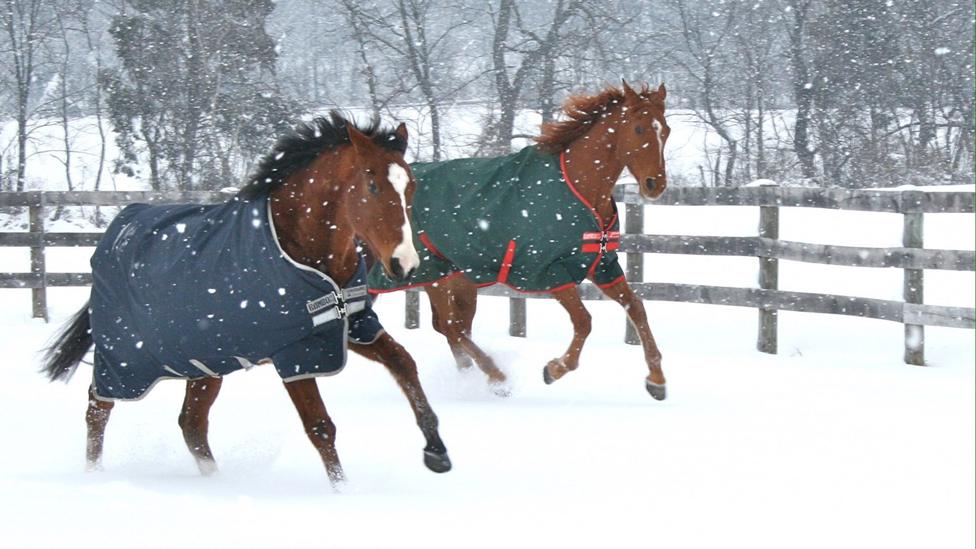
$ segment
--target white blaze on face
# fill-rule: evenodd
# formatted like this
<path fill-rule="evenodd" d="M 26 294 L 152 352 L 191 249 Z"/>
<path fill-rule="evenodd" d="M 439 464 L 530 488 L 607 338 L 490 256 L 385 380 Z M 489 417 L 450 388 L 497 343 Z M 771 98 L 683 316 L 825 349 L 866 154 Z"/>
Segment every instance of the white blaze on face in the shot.
<path fill-rule="evenodd" d="M 660 164 L 663 168 L 664 164 L 664 155 L 663 148 L 662 131 L 663 127 L 656 119 L 652 123 L 653 130 L 654 129 L 658 144 L 660 157 Z"/>
<path fill-rule="evenodd" d="M 413 243 L 412 234 L 409 217 L 406 210 L 406 203 L 405 192 L 410 180 L 406 170 L 401 166 L 395 163 L 391 163 L 388 168 L 388 179 L 399 195 L 404 217 L 404 223 L 401 228 L 402 232 L 402 240 L 394 249 L 392 256 L 398 260 L 405 274 L 419 266 L 420 260 Z"/>

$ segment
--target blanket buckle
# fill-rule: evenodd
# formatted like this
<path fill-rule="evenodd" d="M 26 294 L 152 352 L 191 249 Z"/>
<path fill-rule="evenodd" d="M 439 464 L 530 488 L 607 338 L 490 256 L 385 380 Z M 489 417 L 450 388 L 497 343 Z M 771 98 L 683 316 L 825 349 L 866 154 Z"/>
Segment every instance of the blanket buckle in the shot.
<path fill-rule="evenodd" d="M 332 294 L 335 299 L 335 307 L 337 314 L 337 318 L 341 319 L 347 316 L 346 302 L 343 297 L 341 291 L 339 292 L 333 291 Z"/>

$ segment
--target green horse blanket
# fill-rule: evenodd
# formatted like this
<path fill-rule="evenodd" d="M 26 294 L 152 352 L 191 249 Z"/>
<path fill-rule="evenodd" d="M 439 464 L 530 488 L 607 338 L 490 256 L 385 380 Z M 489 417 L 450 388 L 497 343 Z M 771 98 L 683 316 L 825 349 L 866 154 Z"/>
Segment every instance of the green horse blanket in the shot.
<path fill-rule="evenodd" d="M 593 207 L 585 201 L 566 177 L 562 157 L 543 153 L 533 145 L 515 153 L 497 158 L 471 158 L 410 165 L 418 184 L 411 209 L 415 245 L 421 256 L 421 264 L 406 281 L 393 281 L 377 266 L 372 267 L 368 280 L 371 293 L 379 293 L 432 284 L 447 277 L 463 274 L 480 286 L 502 283 L 522 292 L 550 292 L 577 284 L 587 277 L 605 288 L 624 279 L 616 252 L 620 236 L 616 208 L 611 219 L 603 220 Z"/>

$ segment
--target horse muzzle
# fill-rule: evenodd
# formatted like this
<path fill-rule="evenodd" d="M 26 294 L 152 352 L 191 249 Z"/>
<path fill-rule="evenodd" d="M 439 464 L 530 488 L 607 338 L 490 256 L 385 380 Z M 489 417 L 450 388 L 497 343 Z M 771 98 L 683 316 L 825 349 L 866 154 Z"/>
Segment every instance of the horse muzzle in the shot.
<path fill-rule="evenodd" d="M 390 269 L 395 279 L 402 281 L 408 279 L 416 269 L 417 265 L 407 265 L 406 268 L 396 256 L 390 259 Z"/>
<path fill-rule="evenodd" d="M 647 177 L 644 182 L 642 192 L 643 195 L 649 198 L 654 199 L 658 198 L 664 191 L 667 185 L 665 178 L 661 177 L 657 178 L 651 177 Z"/>

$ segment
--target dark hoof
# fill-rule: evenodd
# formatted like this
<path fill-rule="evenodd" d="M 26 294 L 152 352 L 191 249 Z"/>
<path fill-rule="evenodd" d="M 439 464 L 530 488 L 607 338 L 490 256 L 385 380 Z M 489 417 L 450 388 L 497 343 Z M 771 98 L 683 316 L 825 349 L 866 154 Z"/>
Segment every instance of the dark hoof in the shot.
<path fill-rule="evenodd" d="M 657 384 L 652 382 L 648 380 L 645 380 L 645 385 L 646 389 L 651 396 L 656 400 L 660 401 L 665 400 L 666 396 L 666 386 L 663 384 Z"/>
<path fill-rule="evenodd" d="M 430 451 L 424 450 L 424 464 L 432 471 L 438 473 L 444 473 L 450 471 L 452 467 L 452 465 L 447 453 L 440 454 Z"/>
<path fill-rule="evenodd" d="M 550 385 L 555 382 L 555 380 L 551 375 L 548 370 L 548 366 L 545 366 L 543 370 L 543 378 L 546 385 Z"/>

